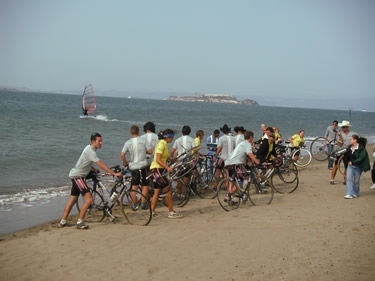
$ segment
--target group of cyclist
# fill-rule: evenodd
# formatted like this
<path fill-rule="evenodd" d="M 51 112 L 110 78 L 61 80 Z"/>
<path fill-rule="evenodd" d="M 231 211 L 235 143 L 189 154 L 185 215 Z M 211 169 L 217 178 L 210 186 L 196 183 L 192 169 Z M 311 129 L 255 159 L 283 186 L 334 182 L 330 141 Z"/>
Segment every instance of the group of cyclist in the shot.
<path fill-rule="evenodd" d="M 133 189 L 137 189 L 140 184 L 142 188 L 142 194 L 149 199 L 149 190 L 150 180 L 146 177 L 151 171 L 154 190 L 154 195 L 151 200 L 151 210 L 153 216 L 157 216 L 156 209 L 158 198 L 161 191 L 165 196 L 165 201 L 169 211 L 168 218 L 180 218 L 184 216 L 174 211 L 173 206 L 172 193 L 167 173 L 173 171 L 173 162 L 182 155 L 188 151 L 195 149 L 194 153 L 199 151 L 204 134 L 203 130 L 197 130 L 195 139 L 190 136 L 191 128 L 185 124 L 182 129 L 182 136 L 175 140 L 170 151 L 167 145 L 173 141 L 175 133 L 172 129 L 166 129 L 157 134 L 155 132 L 155 124 L 150 121 L 143 125 L 144 134 L 140 135 L 139 126 L 133 125 L 130 129 L 131 139 L 126 141 L 120 154 L 123 164 L 131 170 L 132 176 L 131 184 Z M 224 170 L 227 176 L 232 177 L 235 172 L 250 159 L 254 164 L 268 163 L 279 157 L 275 149 L 276 145 L 282 138 L 277 128 L 261 124 L 263 134 L 260 140 L 254 142 L 254 133 L 239 125 L 234 128 L 236 135 L 232 135 L 231 128 L 226 123 L 219 130 L 215 130 L 206 140 L 207 144 L 207 155 L 211 155 L 216 168 L 216 187 Z M 79 193 L 86 199 L 80 211 L 76 225 L 78 229 L 88 229 L 83 220 L 86 210 L 92 203 L 92 198 L 85 180 L 90 171 L 94 169 L 92 165 L 96 163 L 100 168 L 118 178 L 122 173 L 116 173 L 106 166 L 96 155 L 96 150 L 101 148 L 102 141 L 101 134 L 93 133 L 90 138 L 91 143 L 83 151 L 74 168 L 70 171 L 69 176 L 72 180 L 71 196 L 65 207 L 59 226 L 63 227 L 68 225 L 66 221 L 72 207 L 78 199 Z M 344 120 L 340 125 L 335 119 L 331 127 L 327 128 L 327 132 L 334 132 L 338 145 L 353 145 L 353 135 L 359 136 L 349 131 L 350 122 Z M 298 147 L 304 143 L 304 129 L 289 138 L 292 147 Z M 359 182 L 355 179 L 354 188 L 357 193 L 353 193 L 353 182 L 347 190 L 352 199 L 359 195 Z M 337 169 L 337 163 L 332 168 L 331 184 L 334 184 L 334 179 Z M 141 202 L 141 206 L 132 206 L 134 210 L 144 207 Z M 352 152 L 351 157 L 354 164 L 356 154 Z M 192 174 L 187 174 L 184 179 L 185 183 Z M 228 187 L 228 193 L 233 193 L 232 187 Z M 326 133 L 326 139 L 329 140 L 330 134 Z M 341 127 L 341 130 L 336 130 L 335 127 Z M 221 131 L 223 135 L 219 136 Z"/>

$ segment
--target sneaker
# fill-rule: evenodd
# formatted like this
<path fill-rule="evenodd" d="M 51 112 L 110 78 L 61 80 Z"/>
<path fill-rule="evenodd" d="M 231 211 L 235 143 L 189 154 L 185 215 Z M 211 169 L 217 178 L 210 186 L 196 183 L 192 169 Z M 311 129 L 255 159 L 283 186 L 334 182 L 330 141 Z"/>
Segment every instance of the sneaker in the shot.
<path fill-rule="evenodd" d="M 330 180 L 330 184 L 333 185 L 335 184 L 334 180 Z"/>
<path fill-rule="evenodd" d="M 74 225 L 64 222 L 66 223 L 61 223 L 61 221 L 58 225 L 58 228 L 70 227 Z"/>
<path fill-rule="evenodd" d="M 372 190 L 374 190 L 375 188 L 375 183 L 369 188 Z"/>
<path fill-rule="evenodd" d="M 77 229 L 82 229 L 82 230 L 90 228 L 89 227 L 89 226 L 84 224 L 83 222 L 78 223 L 78 221 L 76 225 Z"/>
<path fill-rule="evenodd" d="M 225 204 L 226 203 L 230 201 L 229 195 L 226 195 L 224 199 Z"/>
<path fill-rule="evenodd" d="M 356 198 L 351 195 L 345 195 L 344 198 L 347 199 L 351 199 Z"/>
<path fill-rule="evenodd" d="M 355 198 L 359 197 L 359 195 L 352 195 L 353 198 Z"/>
<path fill-rule="evenodd" d="M 175 212 L 171 212 L 168 214 L 168 218 L 174 219 L 177 218 L 182 218 L 183 216 L 184 215 Z"/>
<path fill-rule="evenodd" d="M 133 211 L 137 211 L 139 207 L 138 206 L 137 204 L 133 204 L 131 207 Z"/>
<path fill-rule="evenodd" d="M 141 205 L 141 209 L 145 210 L 148 209 L 148 205 L 145 203 L 141 203 L 140 207 Z"/>
<path fill-rule="evenodd" d="M 158 213 L 152 212 L 152 217 L 154 218 L 159 216 L 159 214 Z"/>
<path fill-rule="evenodd" d="M 346 181 L 345 182 L 344 180 L 343 185 L 346 185 Z"/>

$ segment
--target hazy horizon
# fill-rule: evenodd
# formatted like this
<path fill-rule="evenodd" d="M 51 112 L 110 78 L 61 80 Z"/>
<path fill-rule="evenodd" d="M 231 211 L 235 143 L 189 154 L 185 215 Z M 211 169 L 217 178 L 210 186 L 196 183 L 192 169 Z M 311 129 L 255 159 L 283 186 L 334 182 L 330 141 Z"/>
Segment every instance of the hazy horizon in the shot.
<path fill-rule="evenodd" d="M 60 1 L 38 0 L 1 0 L 0 5 L 0 36 L 1 40 L 0 62 L 0 85 L 22 87 L 44 91 L 81 90 L 88 83 L 93 83 L 96 93 L 125 92 L 140 97 L 145 93 L 220 93 L 233 95 L 237 97 L 248 96 L 253 99 L 265 98 L 263 103 L 294 104 L 317 104 L 323 107 L 348 107 L 374 111 L 375 69 L 375 31 L 375 0 L 305 0 L 269 0 L 265 1 L 247 0 L 202 0 L 181 1 L 167 0 L 153 1 L 107 0 L 72 0 Z"/>

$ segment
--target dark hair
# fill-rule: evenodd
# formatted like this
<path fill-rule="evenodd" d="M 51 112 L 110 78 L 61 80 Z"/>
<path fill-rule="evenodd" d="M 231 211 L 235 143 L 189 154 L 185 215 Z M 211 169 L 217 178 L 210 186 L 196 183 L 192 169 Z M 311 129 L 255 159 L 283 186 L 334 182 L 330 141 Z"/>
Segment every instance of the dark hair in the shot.
<path fill-rule="evenodd" d="M 271 132 L 269 133 L 274 133 L 274 131 L 273 127 L 267 127 L 266 130 L 267 131 Z"/>
<path fill-rule="evenodd" d="M 182 129 L 182 134 L 184 135 L 188 135 L 191 133 L 191 129 L 190 126 L 186 125 L 184 125 Z"/>
<path fill-rule="evenodd" d="M 359 144 L 365 147 L 367 144 L 367 139 L 363 137 L 358 136 L 360 135 L 353 134 L 352 137 L 354 140 L 355 138 L 358 143 Z"/>
<path fill-rule="evenodd" d="M 215 129 L 213 133 L 214 134 L 220 134 L 220 131 L 217 129 Z"/>
<path fill-rule="evenodd" d="M 251 131 L 245 131 L 244 134 L 244 139 L 249 139 L 249 138 L 254 136 L 254 133 Z"/>
<path fill-rule="evenodd" d="M 133 125 L 130 129 L 130 133 L 133 134 L 139 134 L 139 127 L 137 125 Z"/>
<path fill-rule="evenodd" d="M 336 120 L 335 120 L 331 123 L 334 124 L 338 125 L 338 121 Z"/>
<path fill-rule="evenodd" d="M 148 132 L 146 131 L 148 130 L 152 132 L 155 133 L 155 124 L 153 122 L 149 121 L 145 123 L 143 127 L 144 128 L 144 132 Z"/>
<path fill-rule="evenodd" d="M 240 132 L 244 133 L 245 131 L 244 127 L 242 126 L 236 126 L 235 125 L 234 130 L 236 133 Z"/>
<path fill-rule="evenodd" d="M 92 133 L 90 137 L 90 141 L 95 141 L 97 137 L 101 137 L 101 135 L 99 133 L 95 132 L 96 133 Z"/>
<path fill-rule="evenodd" d="M 172 135 L 173 138 L 174 134 L 174 131 L 170 129 L 166 129 L 164 130 L 159 132 L 158 136 L 159 140 L 165 139 L 167 135 Z"/>

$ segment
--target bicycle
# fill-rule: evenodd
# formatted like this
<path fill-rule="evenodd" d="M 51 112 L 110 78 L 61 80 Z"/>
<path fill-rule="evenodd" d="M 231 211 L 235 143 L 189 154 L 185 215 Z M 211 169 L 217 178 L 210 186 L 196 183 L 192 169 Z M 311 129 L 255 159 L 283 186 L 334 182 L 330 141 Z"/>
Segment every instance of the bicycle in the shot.
<path fill-rule="evenodd" d="M 283 143 L 280 143 L 276 145 L 277 150 L 278 154 L 282 154 L 285 158 L 292 160 L 294 165 L 300 168 L 302 168 L 306 167 L 311 163 L 312 157 L 310 151 L 305 148 L 305 145 L 298 147 L 293 150 L 293 148 L 288 141 L 284 141 Z"/>
<path fill-rule="evenodd" d="M 310 148 L 310 152 L 313 158 L 318 161 L 323 161 L 327 160 L 330 156 L 335 158 L 335 153 L 340 150 L 342 150 L 340 146 L 336 144 L 336 138 L 333 139 L 329 141 L 327 141 L 325 137 L 316 137 L 311 143 Z"/>
<path fill-rule="evenodd" d="M 107 188 L 100 178 L 111 176 L 110 174 L 98 174 L 92 178 L 93 182 L 93 187 L 89 189 L 93 198 L 93 202 L 87 210 L 84 218 L 88 222 L 102 222 L 106 216 L 112 223 L 120 222 L 121 215 L 125 218 L 128 223 L 134 225 L 139 225 L 144 226 L 149 224 L 152 218 L 151 206 L 149 201 L 140 191 L 131 189 L 131 174 L 125 174 L 124 169 L 120 169 L 120 165 L 110 168 L 116 172 L 123 172 L 123 177 L 115 177 L 112 188 Z M 79 212 L 81 203 L 80 196 L 76 206 Z"/>
<path fill-rule="evenodd" d="M 272 163 L 262 164 L 257 166 L 257 174 L 259 183 L 264 186 L 270 186 L 277 192 L 282 194 L 287 193 L 291 193 L 295 191 L 298 187 L 299 183 L 298 171 L 297 167 L 291 159 L 285 158 L 281 159 L 277 158 Z"/>
<path fill-rule="evenodd" d="M 220 206 L 227 212 L 236 209 L 240 206 L 244 207 L 249 206 L 247 203 L 249 200 L 254 206 L 263 205 L 268 205 L 272 202 L 274 194 L 274 189 L 270 186 L 261 185 L 258 180 L 258 176 L 256 170 L 256 166 L 242 166 L 241 170 L 234 172 L 232 177 L 222 179 L 218 185 L 217 194 L 217 198 Z M 229 187 L 232 187 L 235 191 L 231 193 L 227 191 Z M 243 180 L 243 186 L 239 182 Z"/>

